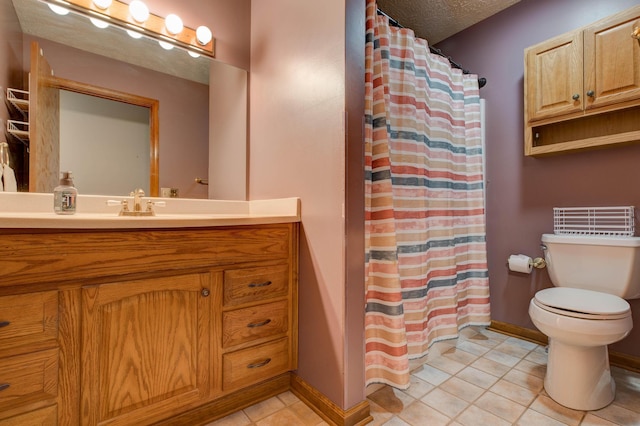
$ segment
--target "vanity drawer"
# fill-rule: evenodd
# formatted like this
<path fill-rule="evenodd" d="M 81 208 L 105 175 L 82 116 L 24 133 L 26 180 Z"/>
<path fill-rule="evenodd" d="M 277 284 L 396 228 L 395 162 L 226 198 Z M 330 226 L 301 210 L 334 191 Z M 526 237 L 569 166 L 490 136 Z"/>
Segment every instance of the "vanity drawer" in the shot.
<path fill-rule="evenodd" d="M 53 426 L 57 425 L 57 406 L 53 405 L 45 408 L 39 409 L 5 419 L 0 420 L 0 426 L 23 426 L 27 425 L 32 426 Z"/>
<path fill-rule="evenodd" d="M 233 352 L 223 355 L 223 388 L 225 391 L 255 383 L 288 371 L 290 367 L 289 356 L 289 339 L 284 338 L 274 342 Z"/>
<path fill-rule="evenodd" d="M 223 327 L 222 344 L 224 348 L 253 341 L 264 338 L 286 333 L 288 330 L 288 302 L 284 299 L 283 301 L 260 305 L 252 307 L 225 312 L 223 315 Z"/>
<path fill-rule="evenodd" d="M 29 345 L 49 340 L 54 343 L 57 337 L 58 327 L 58 295 L 57 291 L 52 291 L 0 297 L 0 355 L 3 349 L 23 345 Z"/>
<path fill-rule="evenodd" d="M 58 379 L 58 349 L 52 349 L 33 353 L 0 359 L 0 396 L 0 410 L 12 408 L 23 403 L 53 398 L 57 395 Z"/>
<path fill-rule="evenodd" d="M 224 271 L 224 290 L 223 301 L 225 307 L 266 300 L 287 295 L 289 288 L 289 266 L 288 264 L 270 266 L 229 270 Z"/>

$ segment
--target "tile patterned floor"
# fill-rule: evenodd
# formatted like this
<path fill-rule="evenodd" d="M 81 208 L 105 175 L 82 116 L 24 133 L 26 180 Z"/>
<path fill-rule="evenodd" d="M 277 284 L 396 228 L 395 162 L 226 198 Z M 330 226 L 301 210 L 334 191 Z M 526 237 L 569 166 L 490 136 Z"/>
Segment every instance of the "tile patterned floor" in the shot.
<path fill-rule="evenodd" d="M 530 342 L 493 332 L 482 328 L 470 327 L 462 330 L 460 338 L 434 344 L 425 358 L 412 362 L 411 387 L 404 392 L 385 385 L 369 386 L 367 393 L 374 421 L 369 426 L 445 426 L 500 426 L 504 425 L 535 426 L 640 426 L 640 374 L 617 368 L 612 369 L 617 385 L 616 400 L 610 405 L 600 410 L 587 412 L 572 410 L 558 404 L 548 397 L 543 388 L 546 360 L 545 348 Z M 321 418 L 288 391 L 212 423 L 207 426 L 306 426 L 327 425 Z"/>
<path fill-rule="evenodd" d="M 205 426 L 307 426 L 328 425 L 323 419 L 290 392 L 286 392 L 277 396 L 251 406 L 214 422 L 210 423 Z"/>

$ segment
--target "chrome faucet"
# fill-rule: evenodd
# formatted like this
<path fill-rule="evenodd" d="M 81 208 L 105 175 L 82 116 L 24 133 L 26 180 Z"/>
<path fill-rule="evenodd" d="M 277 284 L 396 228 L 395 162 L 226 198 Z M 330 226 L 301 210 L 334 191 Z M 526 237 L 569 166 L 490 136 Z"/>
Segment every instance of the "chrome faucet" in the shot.
<path fill-rule="evenodd" d="M 106 205 L 120 205 L 121 209 L 118 216 L 156 216 L 153 207 L 155 205 L 164 206 L 165 202 L 154 202 L 150 199 L 145 202 L 142 200 L 145 195 L 144 190 L 138 188 L 129 194 L 133 199 L 133 206 L 131 210 L 129 207 L 129 203 L 127 199 L 124 199 L 120 201 L 114 200 L 108 200 Z M 143 204 L 146 206 L 143 208 Z"/>
<path fill-rule="evenodd" d="M 145 194 L 143 190 L 139 188 L 137 189 L 136 189 L 132 192 L 129 194 L 134 198 L 133 202 L 134 200 L 133 212 L 142 212 L 142 198 Z"/>

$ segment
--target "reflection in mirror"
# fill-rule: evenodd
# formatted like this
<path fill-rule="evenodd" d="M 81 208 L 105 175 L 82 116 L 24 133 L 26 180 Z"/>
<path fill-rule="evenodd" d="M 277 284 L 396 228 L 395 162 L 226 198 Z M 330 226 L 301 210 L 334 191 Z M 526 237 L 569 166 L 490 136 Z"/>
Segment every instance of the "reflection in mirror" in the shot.
<path fill-rule="evenodd" d="M 76 186 L 79 192 L 100 195 L 125 194 L 133 188 L 140 188 L 150 196 L 149 119 L 149 112 L 147 108 L 99 98 L 62 90 L 60 94 L 60 170 L 65 171 L 72 171 L 75 179 L 79 182 Z"/>
<path fill-rule="evenodd" d="M 124 31 L 112 26 L 105 29 L 99 29 L 85 17 L 72 13 L 62 16 L 53 13 L 46 3 L 36 0 L 1 0 L 12 1 L 23 32 L 32 36 L 49 40 L 85 51 L 92 52 L 114 59 L 201 83 L 208 84 L 210 58 L 203 56 L 194 59 L 181 49 L 164 50 L 155 40 L 144 37 L 137 39 L 132 38 Z"/>
<path fill-rule="evenodd" d="M 52 192 L 61 171 L 72 171 L 78 183 L 77 187 L 82 192 L 99 195 L 126 194 L 133 188 L 142 188 L 148 196 L 158 196 L 158 101 L 55 77 L 50 77 L 50 68 L 38 44 L 34 42 L 31 49 L 32 68 L 30 73 L 31 103 L 29 118 L 31 125 L 29 132 L 31 154 L 29 159 L 30 173 L 30 189 L 39 192 Z M 46 170 L 42 169 L 41 164 L 46 164 Z"/>
<path fill-rule="evenodd" d="M 64 80 L 57 80 L 60 91 L 60 170 L 72 170 L 77 181 L 76 186 L 81 193 L 101 195 L 126 194 L 134 188 L 142 188 L 147 195 L 158 196 L 158 180 L 157 101 L 72 83 Z"/>
<path fill-rule="evenodd" d="M 140 44 L 141 40 L 126 38 L 113 42 L 102 39 L 107 33 L 96 28 L 85 19 L 81 22 L 73 23 L 53 17 L 47 6 L 35 0 L 0 0 L 4 4 L 15 13 L 3 13 L 21 32 L 19 44 L 10 51 L 9 70 L 19 70 L 26 74 L 30 68 L 28 51 L 31 41 L 38 41 L 56 76 L 120 92 L 158 100 L 158 121 L 157 174 L 159 187 L 178 188 L 181 197 L 194 198 L 246 199 L 246 186 L 242 185 L 240 190 L 228 190 L 229 183 L 246 182 L 246 97 L 247 75 L 245 71 L 220 62 L 202 57 L 195 61 L 183 51 L 163 51 L 155 41 L 150 45 Z M 20 86 L 12 78 L 10 86 L 29 90 L 26 81 Z M 207 178 L 211 184 L 207 187 L 194 182 L 198 178 Z M 209 165 L 211 157 L 224 164 L 225 168 Z M 38 19 L 38 11 L 46 12 L 48 21 Z M 38 165 L 40 173 L 48 172 L 48 164 Z M 228 116 L 231 111 L 243 117 L 231 120 Z M 7 81 L 0 70 L 0 84 Z M 6 54 L 6 49 L 0 44 L 0 55 Z M 12 147 L 20 147 L 17 141 L 9 141 Z M 78 46 L 79 42 L 86 42 L 91 46 Z M 30 177 L 32 171 L 24 168 Z M 42 189 L 37 192 L 49 192 Z"/>

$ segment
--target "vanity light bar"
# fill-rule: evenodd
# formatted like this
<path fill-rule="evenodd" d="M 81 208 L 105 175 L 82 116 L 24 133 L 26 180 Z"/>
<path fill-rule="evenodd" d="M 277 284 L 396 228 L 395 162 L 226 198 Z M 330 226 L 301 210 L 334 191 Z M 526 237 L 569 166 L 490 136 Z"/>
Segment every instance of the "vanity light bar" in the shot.
<path fill-rule="evenodd" d="M 191 52 L 213 58 L 215 41 L 213 37 L 207 44 L 203 45 L 198 42 L 195 29 L 184 26 L 182 31 L 177 34 L 172 34 L 166 29 L 165 19 L 152 13 L 144 23 L 139 23 L 130 16 L 129 5 L 117 0 L 113 0 L 110 6 L 106 9 L 101 9 L 95 5 L 92 0 L 40 0 L 45 3 L 66 8 L 75 13 L 91 18 L 97 18 L 125 30 L 131 30 L 157 40 L 167 42 Z"/>

